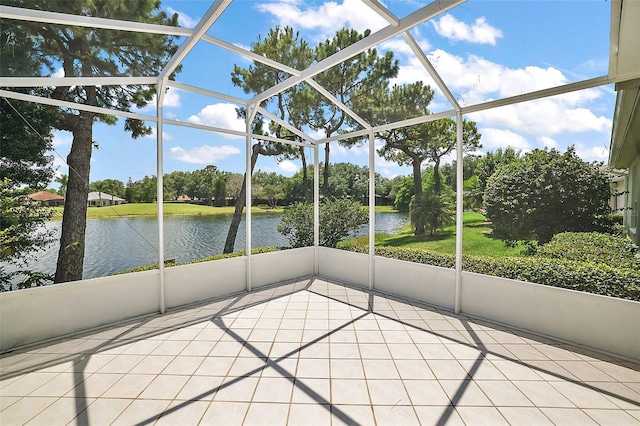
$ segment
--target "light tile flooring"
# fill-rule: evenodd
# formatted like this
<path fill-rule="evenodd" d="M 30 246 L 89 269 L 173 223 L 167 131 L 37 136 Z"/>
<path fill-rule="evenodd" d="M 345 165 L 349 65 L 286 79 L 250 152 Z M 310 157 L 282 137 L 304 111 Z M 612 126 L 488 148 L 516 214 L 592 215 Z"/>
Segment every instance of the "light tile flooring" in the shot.
<path fill-rule="evenodd" d="M 640 424 L 640 365 L 559 343 L 547 339 L 390 296 L 357 289 L 316 278 L 263 289 L 156 315 L 3 355 L 0 360 L 0 425 L 127 424 L 192 425 L 207 424 L 328 425 L 332 424 L 395 425 L 427 424 L 468 425 L 613 425 Z"/>

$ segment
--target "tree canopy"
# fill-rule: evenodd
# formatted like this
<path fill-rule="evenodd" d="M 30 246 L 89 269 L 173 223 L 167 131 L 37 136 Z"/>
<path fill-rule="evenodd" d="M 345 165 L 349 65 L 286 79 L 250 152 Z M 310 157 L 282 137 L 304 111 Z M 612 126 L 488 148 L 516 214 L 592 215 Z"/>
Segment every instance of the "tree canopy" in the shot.
<path fill-rule="evenodd" d="M 25 53 L 20 59 L 24 66 L 22 73 L 39 76 L 43 69 L 54 72 L 60 63 L 66 77 L 124 76 L 157 76 L 177 49 L 173 36 L 85 27 L 62 26 L 35 22 L 3 20 L 3 48 Z M 85 111 L 60 109 L 61 118 L 54 122 L 55 128 L 73 133 L 72 145 L 67 160 L 69 174 L 62 225 L 61 240 L 55 282 L 78 280 L 82 278 L 85 242 L 87 196 L 89 189 L 90 159 L 95 142 L 93 138 L 93 124 L 98 121 L 113 125 L 117 120 L 114 116 Z M 177 26 L 177 13 L 170 17 L 160 9 L 158 0 L 86 0 L 78 1 L 52 0 L 47 2 L 26 1 L 28 7 L 69 14 Z M 156 89 L 154 85 L 124 86 L 105 85 L 97 86 L 75 85 L 43 89 L 44 95 L 59 100 L 129 111 L 133 107 L 142 108 L 153 99 Z M 135 137 L 151 134 L 152 129 L 141 121 L 127 118 L 124 127 Z M 4 3 L 13 6 L 26 6 L 23 0 L 10 0 Z"/>
<path fill-rule="evenodd" d="M 609 203 L 611 190 L 608 176 L 599 169 L 598 165 L 582 161 L 577 155 L 574 147 L 570 147 L 564 154 L 554 149 L 534 150 L 508 163 L 503 163 L 487 181 L 484 202 L 487 217 L 493 222 L 493 234 L 499 238 L 508 241 L 536 239 L 540 245 L 549 242 L 555 234 L 563 232 L 587 232 L 603 230 L 610 210 Z"/>

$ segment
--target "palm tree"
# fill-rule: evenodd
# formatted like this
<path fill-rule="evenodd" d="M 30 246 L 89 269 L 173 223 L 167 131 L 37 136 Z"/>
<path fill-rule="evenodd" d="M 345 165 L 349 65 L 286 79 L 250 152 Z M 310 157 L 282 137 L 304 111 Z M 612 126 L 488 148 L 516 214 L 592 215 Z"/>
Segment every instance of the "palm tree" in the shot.
<path fill-rule="evenodd" d="M 412 203 L 410 210 L 410 217 L 413 228 L 421 226 L 433 236 L 437 230 L 453 223 L 455 216 L 455 206 L 449 194 L 445 193 L 437 194 L 433 188 L 429 188 L 428 190 L 424 191 L 422 197 L 418 203 Z"/>
<path fill-rule="evenodd" d="M 65 196 L 67 187 L 68 179 L 68 175 L 64 174 L 61 174 L 61 175 L 55 178 L 55 181 L 60 184 L 60 188 L 58 190 L 58 194 L 62 196 Z"/>

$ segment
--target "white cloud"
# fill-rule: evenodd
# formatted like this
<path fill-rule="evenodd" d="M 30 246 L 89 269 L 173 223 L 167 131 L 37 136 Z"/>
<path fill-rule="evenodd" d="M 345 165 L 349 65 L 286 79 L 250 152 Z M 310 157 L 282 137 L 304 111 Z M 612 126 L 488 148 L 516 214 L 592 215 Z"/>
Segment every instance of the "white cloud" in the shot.
<path fill-rule="evenodd" d="M 63 148 L 70 147 L 74 138 L 70 132 L 54 132 L 52 142 L 53 148 L 57 150 Z"/>
<path fill-rule="evenodd" d="M 603 116 L 597 116 L 587 108 L 571 108 L 554 98 L 539 100 L 516 104 L 470 114 L 470 118 L 485 125 L 517 129 L 525 133 L 544 136 L 562 133 L 576 133 L 594 131 L 605 133 L 609 133 L 611 128 L 611 119 Z"/>
<path fill-rule="evenodd" d="M 460 21 L 450 14 L 446 14 L 438 20 L 431 21 L 437 33 L 442 36 L 451 40 L 458 41 L 467 41 L 473 43 L 496 45 L 496 39 L 503 37 L 502 31 L 488 24 L 485 17 L 477 18 L 474 24 L 470 25 L 464 22 Z"/>
<path fill-rule="evenodd" d="M 278 163 L 278 168 L 283 171 L 287 173 L 294 173 L 298 171 L 299 169 L 298 165 L 293 162 L 289 160 L 283 160 Z"/>
<path fill-rule="evenodd" d="M 518 150 L 526 151 L 530 150 L 530 145 L 526 138 L 509 130 L 506 130 L 494 128 L 481 128 L 479 130 L 482 135 L 481 141 L 484 149 L 491 150 L 502 148 L 511 147 Z"/>
<path fill-rule="evenodd" d="M 543 146 L 547 148 L 553 148 L 558 149 L 559 146 L 556 140 L 546 136 L 542 136 L 538 138 L 538 139 Z"/>
<path fill-rule="evenodd" d="M 185 149 L 181 147 L 172 147 L 170 150 L 170 156 L 175 159 L 189 163 L 196 164 L 207 164 L 217 162 L 233 155 L 241 154 L 241 152 L 237 147 L 230 145 L 217 146 L 203 145 L 203 146 Z"/>
<path fill-rule="evenodd" d="M 195 124 L 200 124 L 232 130 L 245 132 L 245 122 L 237 116 L 236 110 L 237 106 L 229 103 L 219 103 L 205 106 L 198 114 L 189 117 L 188 121 Z M 226 138 L 233 139 L 241 138 L 239 136 L 221 133 L 221 135 Z"/>
<path fill-rule="evenodd" d="M 156 139 L 157 137 L 157 128 L 153 127 L 152 126 L 152 133 L 143 137 L 151 139 Z M 172 139 L 171 135 L 164 131 L 163 132 L 163 140 L 166 141 L 171 141 Z"/>
<path fill-rule="evenodd" d="M 198 22 L 200 18 L 193 18 L 189 17 L 186 13 L 176 10 L 171 7 L 167 7 L 166 10 L 171 14 L 178 13 L 178 22 L 181 27 L 188 28 L 194 28 Z"/>
<path fill-rule="evenodd" d="M 609 150 L 603 146 L 588 146 L 582 143 L 576 143 L 575 146 L 576 150 L 576 154 L 584 161 L 601 161 L 607 163 L 609 155 Z"/>
<path fill-rule="evenodd" d="M 60 78 L 65 77 L 65 72 L 63 68 L 61 67 L 51 74 L 51 77 L 56 78 Z"/>
<path fill-rule="evenodd" d="M 307 6 L 295 1 L 282 0 L 277 2 L 260 4 L 256 7 L 259 11 L 272 14 L 281 26 L 290 26 L 304 30 L 319 30 L 318 39 L 324 39 L 330 37 L 338 30 L 342 28 L 352 28 L 361 32 L 367 29 L 376 31 L 389 25 L 383 18 L 359 0 L 344 0 L 340 3 L 331 0 L 318 6 Z"/>
<path fill-rule="evenodd" d="M 179 90 L 174 88 L 169 88 L 166 92 L 164 97 L 163 104 L 164 107 L 180 107 L 181 105 L 180 99 Z"/>

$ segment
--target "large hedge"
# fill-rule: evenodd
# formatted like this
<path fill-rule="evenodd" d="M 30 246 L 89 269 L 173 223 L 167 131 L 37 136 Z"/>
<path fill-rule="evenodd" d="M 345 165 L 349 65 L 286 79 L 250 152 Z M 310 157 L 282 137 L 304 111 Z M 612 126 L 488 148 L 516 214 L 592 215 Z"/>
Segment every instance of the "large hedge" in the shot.
<path fill-rule="evenodd" d="M 474 256 L 463 256 L 463 267 L 465 271 L 558 287 L 632 300 L 640 301 L 640 270 L 628 268 L 616 268 L 602 264 L 550 258 L 532 257 L 511 257 L 497 258 Z M 415 249 L 382 246 L 375 248 L 375 254 L 384 257 L 449 268 L 455 268 L 455 255 L 443 254 Z M 352 252 L 368 253 L 368 246 L 349 247 Z"/>
<path fill-rule="evenodd" d="M 538 247 L 536 256 L 540 257 L 553 258 L 585 262 L 602 263 L 613 267 L 635 269 L 640 270 L 640 258 L 636 257 L 639 249 L 627 238 L 594 232 L 584 233 L 565 232 L 555 235 L 548 244 Z"/>

